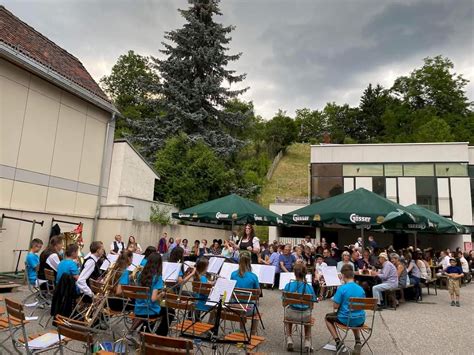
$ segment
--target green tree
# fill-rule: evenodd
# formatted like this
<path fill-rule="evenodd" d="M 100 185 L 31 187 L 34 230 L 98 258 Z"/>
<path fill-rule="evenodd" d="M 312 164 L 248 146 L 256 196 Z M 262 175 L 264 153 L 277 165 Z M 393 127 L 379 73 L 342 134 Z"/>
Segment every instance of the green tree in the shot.
<path fill-rule="evenodd" d="M 228 64 L 240 58 L 241 54 L 227 54 L 231 39 L 229 35 L 235 27 L 225 26 L 214 21 L 215 16 L 221 15 L 218 5 L 219 0 L 189 0 L 191 6 L 185 10 L 178 10 L 186 22 L 181 28 L 165 33 L 164 49 L 160 51 L 165 55 L 165 59 L 153 59 L 154 67 L 160 72 L 161 80 L 157 93 L 163 100 L 164 110 L 161 116 L 147 119 L 136 139 L 147 147 L 148 152 L 153 152 L 162 146 L 165 140 L 181 132 L 186 133 L 191 140 L 201 140 L 211 147 L 219 156 L 227 158 L 236 152 L 242 145 L 241 141 L 231 133 L 240 130 L 246 119 L 240 110 L 234 111 L 224 109 L 228 101 L 243 93 L 246 89 L 233 90 L 229 87 L 244 80 L 245 75 L 237 75 L 234 70 L 227 69 Z"/>
<path fill-rule="evenodd" d="M 413 137 L 415 142 L 444 142 L 453 141 L 454 138 L 451 132 L 450 126 L 446 122 L 446 121 L 438 117 L 434 117 L 424 124 L 420 126 L 418 130 L 414 133 Z"/>
<path fill-rule="evenodd" d="M 384 89 L 381 85 L 376 84 L 375 88 L 370 84 L 365 90 L 360 100 L 358 118 L 357 122 L 358 126 L 353 138 L 357 139 L 360 142 L 376 142 L 380 140 L 384 131 L 384 127 L 382 118 L 388 106 L 390 97 L 388 91 Z"/>
<path fill-rule="evenodd" d="M 294 120 L 290 117 L 286 115 L 286 112 L 279 110 L 277 114 L 269 121 L 265 124 L 265 128 L 264 133 L 265 137 L 264 139 L 266 143 L 270 156 L 272 157 L 278 153 L 282 149 L 286 147 L 295 141 L 297 137 L 297 128 Z"/>
<path fill-rule="evenodd" d="M 346 104 L 340 106 L 335 103 L 327 103 L 323 111 L 323 114 L 325 118 L 332 143 L 344 143 L 344 141 L 356 142 L 354 140 L 357 135 L 358 129 L 358 108 L 352 108 Z"/>
<path fill-rule="evenodd" d="M 216 198 L 220 197 L 229 193 L 231 189 L 231 182 L 235 180 L 232 175 L 233 172 L 227 169 L 222 159 L 219 158 L 210 147 L 201 140 L 195 141 L 190 140 L 185 134 L 181 134 L 172 138 L 168 139 L 163 149 L 157 152 L 155 167 L 161 178 L 156 191 L 159 200 L 176 205 L 180 208 L 184 208 Z"/>
<path fill-rule="evenodd" d="M 298 129 L 298 141 L 303 142 L 317 143 L 323 141 L 323 136 L 327 129 L 327 125 L 326 118 L 321 111 L 304 108 L 302 109 L 296 110 L 295 120 L 295 124 Z"/>
<path fill-rule="evenodd" d="M 149 58 L 140 55 L 131 50 L 127 54 L 121 55 L 113 67 L 109 76 L 104 76 L 100 81 L 103 88 L 112 99 L 115 105 L 122 115 L 117 121 L 115 133 L 115 137 L 123 137 L 131 133 L 131 127 L 126 120 L 139 120 L 145 116 L 151 114 L 151 108 L 149 104 L 149 99 L 151 88 L 159 83 L 159 78 L 157 74 L 151 67 Z"/>

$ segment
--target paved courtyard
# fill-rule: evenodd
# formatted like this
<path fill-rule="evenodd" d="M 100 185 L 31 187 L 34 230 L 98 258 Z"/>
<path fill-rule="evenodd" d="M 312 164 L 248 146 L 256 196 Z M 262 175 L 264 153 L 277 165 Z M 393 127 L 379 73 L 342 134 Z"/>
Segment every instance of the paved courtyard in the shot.
<path fill-rule="evenodd" d="M 438 295 L 426 295 L 426 289 L 423 289 L 424 297 L 421 303 L 408 302 L 400 306 L 396 311 L 388 310 L 377 312 L 375 320 L 375 331 L 370 343 L 375 354 L 474 354 L 474 340 L 472 329 L 474 322 L 474 283 L 461 288 L 461 308 L 451 307 L 449 303 L 449 297 L 446 290 L 438 290 Z M 261 307 L 266 329 L 263 335 L 268 340 L 259 347 L 259 351 L 270 354 L 287 354 L 284 347 L 283 318 L 283 309 L 281 305 L 281 291 L 264 290 L 264 296 L 261 300 Z M 335 353 L 321 348 L 328 343 L 330 337 L 323 320 L 325 314 L 331 311 L 331 302 L 327 300 L 316 304 L 313 312 L 316 322 L 312 332 L 314 349 L 319 354 L 333 354 Z M 21 300 L 28 294 L 25 287 L 18 292 L 1 295 Z M 43 329 L 34 323 L 30 328 L 32 332 L 37 332 Z M 363 349 L 362 353 L 368 354 L 369 350 Z M 295 338 L 295 346 L 299 345 Z M 6 334 L 1 335 L 3 340 Z"/>

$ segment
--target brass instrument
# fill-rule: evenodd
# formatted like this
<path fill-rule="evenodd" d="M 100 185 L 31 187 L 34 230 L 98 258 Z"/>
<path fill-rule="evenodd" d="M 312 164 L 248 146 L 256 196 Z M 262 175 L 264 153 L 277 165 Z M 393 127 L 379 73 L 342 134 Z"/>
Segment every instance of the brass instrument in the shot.
<path fill-rule="evenodd" d="M 137 285 L 138 285 L 138 277 L 139 273 L 143 270 L 144 267 L 140 265 L 133 270 L 131 277 L 132 284 Z"/>

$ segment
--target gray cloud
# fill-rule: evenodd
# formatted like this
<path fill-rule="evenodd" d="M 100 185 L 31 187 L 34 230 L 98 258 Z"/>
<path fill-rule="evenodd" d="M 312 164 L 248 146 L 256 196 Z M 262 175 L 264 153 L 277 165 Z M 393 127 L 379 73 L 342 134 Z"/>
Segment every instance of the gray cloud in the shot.
<path fill-rule="evenodd" d="M 322 108 L 327 101 L 357 104 L 361 93 L 369 82 L 379 82 L 389 87 L 395 77 L 406 74 L 422 64 L 422 58 L 439 54 L 447 56 L 454 61 L 456 71 L 464 74 L 466 78 L 473 80 L 473 3 L 469 0 L 442 1 L 412 0 L 391 1 L 365 0 L 352 1 L 340 0 L 317 1 L 313 0 L 226 0 L 221 3 L 223 15 L 219 20 L 226 24 L 236 25 L 237 29 L 232 33 L 231 52 L 243 52 L 242 58 L 230 67 L 248 73 L 244 86 L 251 86 L 243 98 L 254 101 L 257 112 L 268 118 L 280 108 L 291 112 L 300 107 Z M 159 55 L 164 32 L 181 26 L 183 21 L 176 10 L 187 6 L 186 0 L 139 1 L 125 0 L 77 1 L 69 0 L 19 1 L 5 0 L 5 6 L 28 23 L 79 58 L 96 79 L 108 73 L 118 56 L 131 49 L 145 55 Z M 474 99 L 472 82 L 468 87 L 470 99 Z"/>

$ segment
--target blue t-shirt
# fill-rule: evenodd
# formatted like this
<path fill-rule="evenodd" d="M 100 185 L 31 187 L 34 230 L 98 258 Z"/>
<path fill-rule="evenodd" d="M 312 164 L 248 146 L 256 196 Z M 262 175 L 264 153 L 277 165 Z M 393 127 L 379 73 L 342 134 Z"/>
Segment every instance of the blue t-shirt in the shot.
<path fill-rule="evenodd" d="M 463 274 L 462 268 L 458 266 L 448 266 L 445 271 L 446 271 L 447 274 Z"/>
<path fill-rule="evenodd" d="M 79 275 L 79 269 L 77 264 L 74 260 L 70 259 L 64 259 L 59 263 L 56 278 L 56 284 L 58 284 L 63 274 L 73 275 Z"/>
<path fill-rule="evenodd" d="M 195 297 L 198 299 L 196 303 L 196 309 L 200 311 L 208 311 L 210 308 L 210 306 L 206 306 L 205 304 L 207 300 L 208 296 L 203 294 L 195 294 Z M 208 283 L 208 280 L 206 276 L 202 275 L 201 274 L 199 281 L 202 283 Z"/>
<path fill-rule="evenodd" d="M 161 275 L 156 277 L 156 274 L 153 278 L 151 286 L 148 295 L 148 299 L 136 299 L 135 304 L 134 313 L 139 316 L 150 315 L 156 315 L 160 313 L 161 308 L 159 302 L 152 302 L 151 297 L 154 290 L 160 290 L 164 288 L 163 280 Z M 139 280 L 141 275 L 140 274 L 138 278 Z"/>
<path fill-rule="evenodd" d="M 232 280 L 236 280 L 237 281 L 235 287 L 239 288 L 252 289 L 259 289 L 260 287 L 258 278 L 254 273 L 246 271 L 243 276 L 244 277 L 240 276 L 238 269 L 237 271 L 232 272 L 230 279 Z"/>
<path fill-rule="evenodd" d="M 131 272 L 127 269 L 124 269 L 121 276 L 120 277 L 118 283 L 120 285 L 129 285 L 130 277 L 129 279 L 130 273 Z"/>
<path fill-rule="evenodd" d="M 140 266 L 144 267 L 146 265 L 148 260 L 146 259 L 148 258 L 145 258 L 143 259 L 142 260 L 140 263 Z"/>
<path fill-rule="evenodd" d="M 34 285 L 36 284 L 37 276 L 36 268 L 39 264 L 39 257 L 36 253 L 29 252 L 27 255 L 26 259 L 27 271 L 28 280 L 30 285 Z"/>
<path fill-rule="evenodd" d="M 361 286 L 354 282 L 350 282 L 340 286 L 339 286 L 335 294 L 332 299 L 335 303 L 339 304 L 339 308 L 337 313 L 337 317 L 340 323 L 347 325 L 348 319 L 350 314 L 349 326 L 358 326 L 362 325 L 365 321 L 365 310 L 349 310 L 349 299 L 354 297 L 357 298 L 365 298 L 365 292 Z"/>
<path fill-rule="evenodd" d="M 285 292 L 289 292 L 303 294 L 308 294 L 312 295 L 311 299 L 314 303 L 317 299 L 313 288 L 311 284 L 307 284 L 306 282 L 296 281 L 292 281 L 287 284 L 286 285 L 283 291 Z M 303 304 L 293 304 L 289 306 L 293 309 L 303 311 L 303 310 L 307 310 L 310 306 Z"/>
<path fill-rule="evenodd" d="M 288 255 L 281 254 L 279 257 L 279 270 L 276 272 L 280 272 L 284 271 L 280 268 L 280 262 L 283 262 L 283 264 L 288 271 L 289 272 L 291 272 L 293 270 L 293 266 L 296 261 L 296 257 L 292 254 Z"/>

